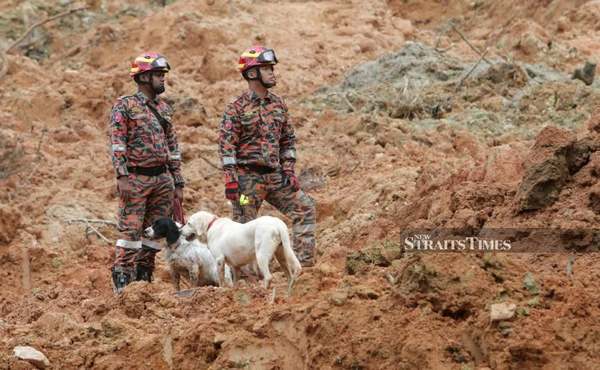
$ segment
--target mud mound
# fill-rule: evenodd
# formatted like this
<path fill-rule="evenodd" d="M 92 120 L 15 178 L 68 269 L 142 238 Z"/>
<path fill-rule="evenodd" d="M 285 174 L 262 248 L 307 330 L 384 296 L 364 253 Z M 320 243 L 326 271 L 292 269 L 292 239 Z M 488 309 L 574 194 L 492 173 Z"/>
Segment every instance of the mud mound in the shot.
<path fill-rule="evenodd" d="M 600 102 L 597 81 L 588 86 L 570 76 L 600 51 L 594 1 L 374 1 L 365 6 L 365 1 L 197 1 L 87 1 L 88 8 L 40 26 L 7 56 L 8 68 L 2 79 L 0 118 L 0 277 L 4 283 L 0 299 L 0 368 L 31 368 L 12 355 L 14 347 L 28 345 L 46 354 L 53 368 L 147 368 L 370 369 L 589 368 L 598 362 L 598 308 L 597 257 L 589 251 L 598 241 L 593 230 L 600 220 L 600 157 L 597 149 L 599 115 L 591 113 Z M 273 293 L 245 280 L 236 287 L 190 289 L 176 295 L 161 257 L 152 284 L 133 283 L 122 296 L 113 297 L 109 272 L 116 232 L 111 224 L 117 205 L 114 176 L 106 150 L 106 119 L 112 101 L 135 90 L 127 72 L 131 58 L 147 48 L 166 54 L 172 66 L 165 95 L 175 106 L 175 125 L 183 149 L 186 213 L 205 208 L 225 217 L 229 214 L 216 152 L 217 129 L 224 105 L 246 87 L 235 68 L 240 51 L 254 43 L 264 43 L 278 50 L 278 93 L 286 98 L 298 140 L 298 175 L 318 207 L 318 265 L 304 270 L 291 297 L 287 297 L 284 273 L 275 272 Z M 566 231 L 545 242 L 571 244 L 570 254 L 480 253 L 428 253 L 404 250 L 403 232 L 410 229 L 455 229 L 470 235 L 489 228 L 554 227 Z M 8 0 L 0 3 L 0 50 L 9 46 L 36 22 L 71 9 L 76 3 Z M 491 305 L 500 303 L 517 306 L 511 318 L 491 322 Z M 93 224 L 109 243 L 77 219 L 104 219 L 108 224 Z M 273 208 L 265 205 L 261 214 L 279 215 Z M 485 61 L 463 38 L 487 55 Z"/>
<path fill-rule="evenodd" d="M 476 137 L 484 138 L 488 147 L 505 144 L 516 138 L 531 139 L 549 122 L 560 127 L 574 129 L 582 124 L 600 101 L 600 90 L 595 86 L 587 87 L 579 81 L 572 81 L 568 75 L 541 64 L 509 63 L 497 60 L 490 63 L 480 61 L 469 65 L 461 62 L 430 47 L 416 43 L 407 43 L 401 50 L 360 66 L 351 71 L 345 80 L 337 86 L 319 90 L 315 96 L 306 102 L 308 106 L 316 110 L 334 107 L 341 112 L 351 112 L 378 117 L 385 115 L 391 118 L 391 127 L 384 125 L 363 127 L 367 132 L 376 133 L 381 132 L 381 139 L 375 140 L 383 145 L 398 146 L 407 139 L 418 140 L 433 150 L 438 149 L 439 140 L 445 140 L 438 136 L 447 127 L 452 127 L 452 131 L 464 130 L 471 141 Z M 476 163 L 484 161 L 481 154 L 489 150 L 468 143 L 466 152 L 472 155 Z M 408 120 L 410 124 L 402 124 L 401 133 L 393 129 L 399 125 L 397 120 Z M 453 148 L 460 152 L 461 145 Z"/>

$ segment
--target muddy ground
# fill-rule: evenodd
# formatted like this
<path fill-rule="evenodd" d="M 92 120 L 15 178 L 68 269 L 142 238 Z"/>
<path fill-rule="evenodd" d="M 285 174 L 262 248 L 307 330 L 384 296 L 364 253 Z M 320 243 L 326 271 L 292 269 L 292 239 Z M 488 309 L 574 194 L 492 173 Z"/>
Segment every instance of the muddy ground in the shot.
<path fill-rule="evenodd" d="M 30 369 L 31 365 L 12 356 L 15 346 L 29 345 L 45 353 L 53 368 L 136 369 L 594 369 L 600 364 L 599 285 L 596 226 L 600 220 L 600 111 L 600 83 L 571 79 L 574 71 L 600 55 L 598 1 L 470 1 L 396 0 L 364 2 L 353 0 L 293 1 L 202 0 L 150 1 L 89 0 L 83 3 L 4 0 L 0 5 L 0 50 L 6 50 L 34 23 L 81 5 L 88 7 L 38 28 L 7 54 L 0 72 L 0 278 L 0 369 Z M 318 264 L 302 274 L 293 296 L 286 297 L 283 273 L 275 273 L 276 300 L 252 281 L 235 288 L 202 288 L 177 297 L 161 261 L 153 284 L 132 283 L 121 296 L 113 296 L 109 273 L 113 247 L 74 219 L 114 220 L 117 206 L 115 181 L 107 150 L 107 117 L 113 100 L 136 89 L 126 73 L 132 57 L 148 48 L 166 54 L 172 66 L 166 94 L 176 109 L 175 123 L 184 154 L 185 209 L 188 214 L 203 208 L 228 216 L 217 152 L 217 128 L 224 105 L 246 87 L 235 69 L 239 52 L 253 43 L 264 43 L 277 49 L 279 83 L 274 92 L 285 97 L 297 132 L 300 180 L 318 205 Z M 426 253 L 403 250 L 402 232 L 414 229 L 453 229 L 472 235 L 491 228 L 558 230 L 542 246 L 557 246 L 561 253 L 510 253 L 502 252 Z M 505 302 L 517 305 L 513 318 L 491 322 L 491 305 Z M 117 239 L 113 226 L 93 224 L 110 241 Z M 277 215 L 273 208 L 265 206 L 261 213 Z"/>

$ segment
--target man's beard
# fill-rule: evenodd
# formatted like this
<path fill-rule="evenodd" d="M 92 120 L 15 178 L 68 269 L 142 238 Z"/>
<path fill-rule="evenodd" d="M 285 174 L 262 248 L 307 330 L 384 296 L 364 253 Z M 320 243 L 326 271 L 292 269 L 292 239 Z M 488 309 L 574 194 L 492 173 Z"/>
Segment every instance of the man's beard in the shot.
<path fill-rule="evenodd" d="M 156 95 L 158 95 L 162 94 L 165 90 L 165 87 L 163 83 L 162 85 L 154 86 L 153 84 L 153 89 Z"/>
<path fill-rule="evenodd" d="M 262 85 L 266 88 L 271 88 L 275 86 L 276 86 L 276 81 L 269 83 L 264 82 L 261 77 L 261 80 L 260 81 Z"/>

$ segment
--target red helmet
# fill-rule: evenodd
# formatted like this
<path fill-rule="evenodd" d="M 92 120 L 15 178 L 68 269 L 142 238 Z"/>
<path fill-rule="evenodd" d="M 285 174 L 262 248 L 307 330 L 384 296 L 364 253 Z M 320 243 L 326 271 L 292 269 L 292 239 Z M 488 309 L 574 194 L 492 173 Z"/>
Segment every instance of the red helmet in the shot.
<path fill-rule="evenodd" d="M 243 73 L 249 69 L 256 66 L 265 65 L 274 65 L 278 63 L 277 58 L 273 49 L 268 49 L 262 46 L 258 45 L 254 46 L 243 52 L 239 59 L 238 66 L 238 70 Z"/>
<path fill-rule="evenodd" d="M 133 77 L 142 73 L 149 71 L 160 71 L 167 72 L 170 70 L 170 66 L 166 58 L 160 54 L 151 52 L 147 52 L 138 56 L 131 65 L 129 76 Z"/>

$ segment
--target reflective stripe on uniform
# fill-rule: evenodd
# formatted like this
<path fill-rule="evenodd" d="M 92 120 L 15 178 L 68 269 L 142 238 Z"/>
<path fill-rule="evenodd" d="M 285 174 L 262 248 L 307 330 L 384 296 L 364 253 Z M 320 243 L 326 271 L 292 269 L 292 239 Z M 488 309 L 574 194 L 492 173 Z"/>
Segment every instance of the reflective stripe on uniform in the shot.
<path fill-rule="evenodd" d="M 152 249 L 158 250 L 162 250 L 162 246 L 157 242 L 150 240 L 142 238 L 141 244 Z"/>
<path fill-rule="evenodd" d="M 288 149 L 282 153 L 282 157 L 285 158 L 291 158 L 296 159 L 296 151 L 293 149 Z"/>
<path fill-rule="evenodd" d="M 119 247 L 126 249 L 132 249 L 136 250 L 142 248 L 142 242 L 140 241 L 131 241 L 122 239 L 118 239 L 116 242 L 116 246 Z"/>
<path fill-rule="evenodd" d="M 295 224 L 292 226 L 293 230 L 297 230 L 303 232 L 314 232 L 316 229 L 316 224 L 314 223 L 310 223 L 306 224 Z"/>
<path fill-rule="evenodd" d="M 126 149 L 126 145 L 122 144 L 113 144 L 112 147 L 112 151 L 115 152 L 124 152 L 128 149 Z"/>
<path fill-rule="evenodd" d="M 179 152 L 169 153 L 169 160 L 181 160 L 181 153 Z"/>
<path fill-rule="evenodd" d="M 235 157 L 223 157 L 222 161 L 224 166 L 231 165 L 236 165 L 236 161 Z"/>

